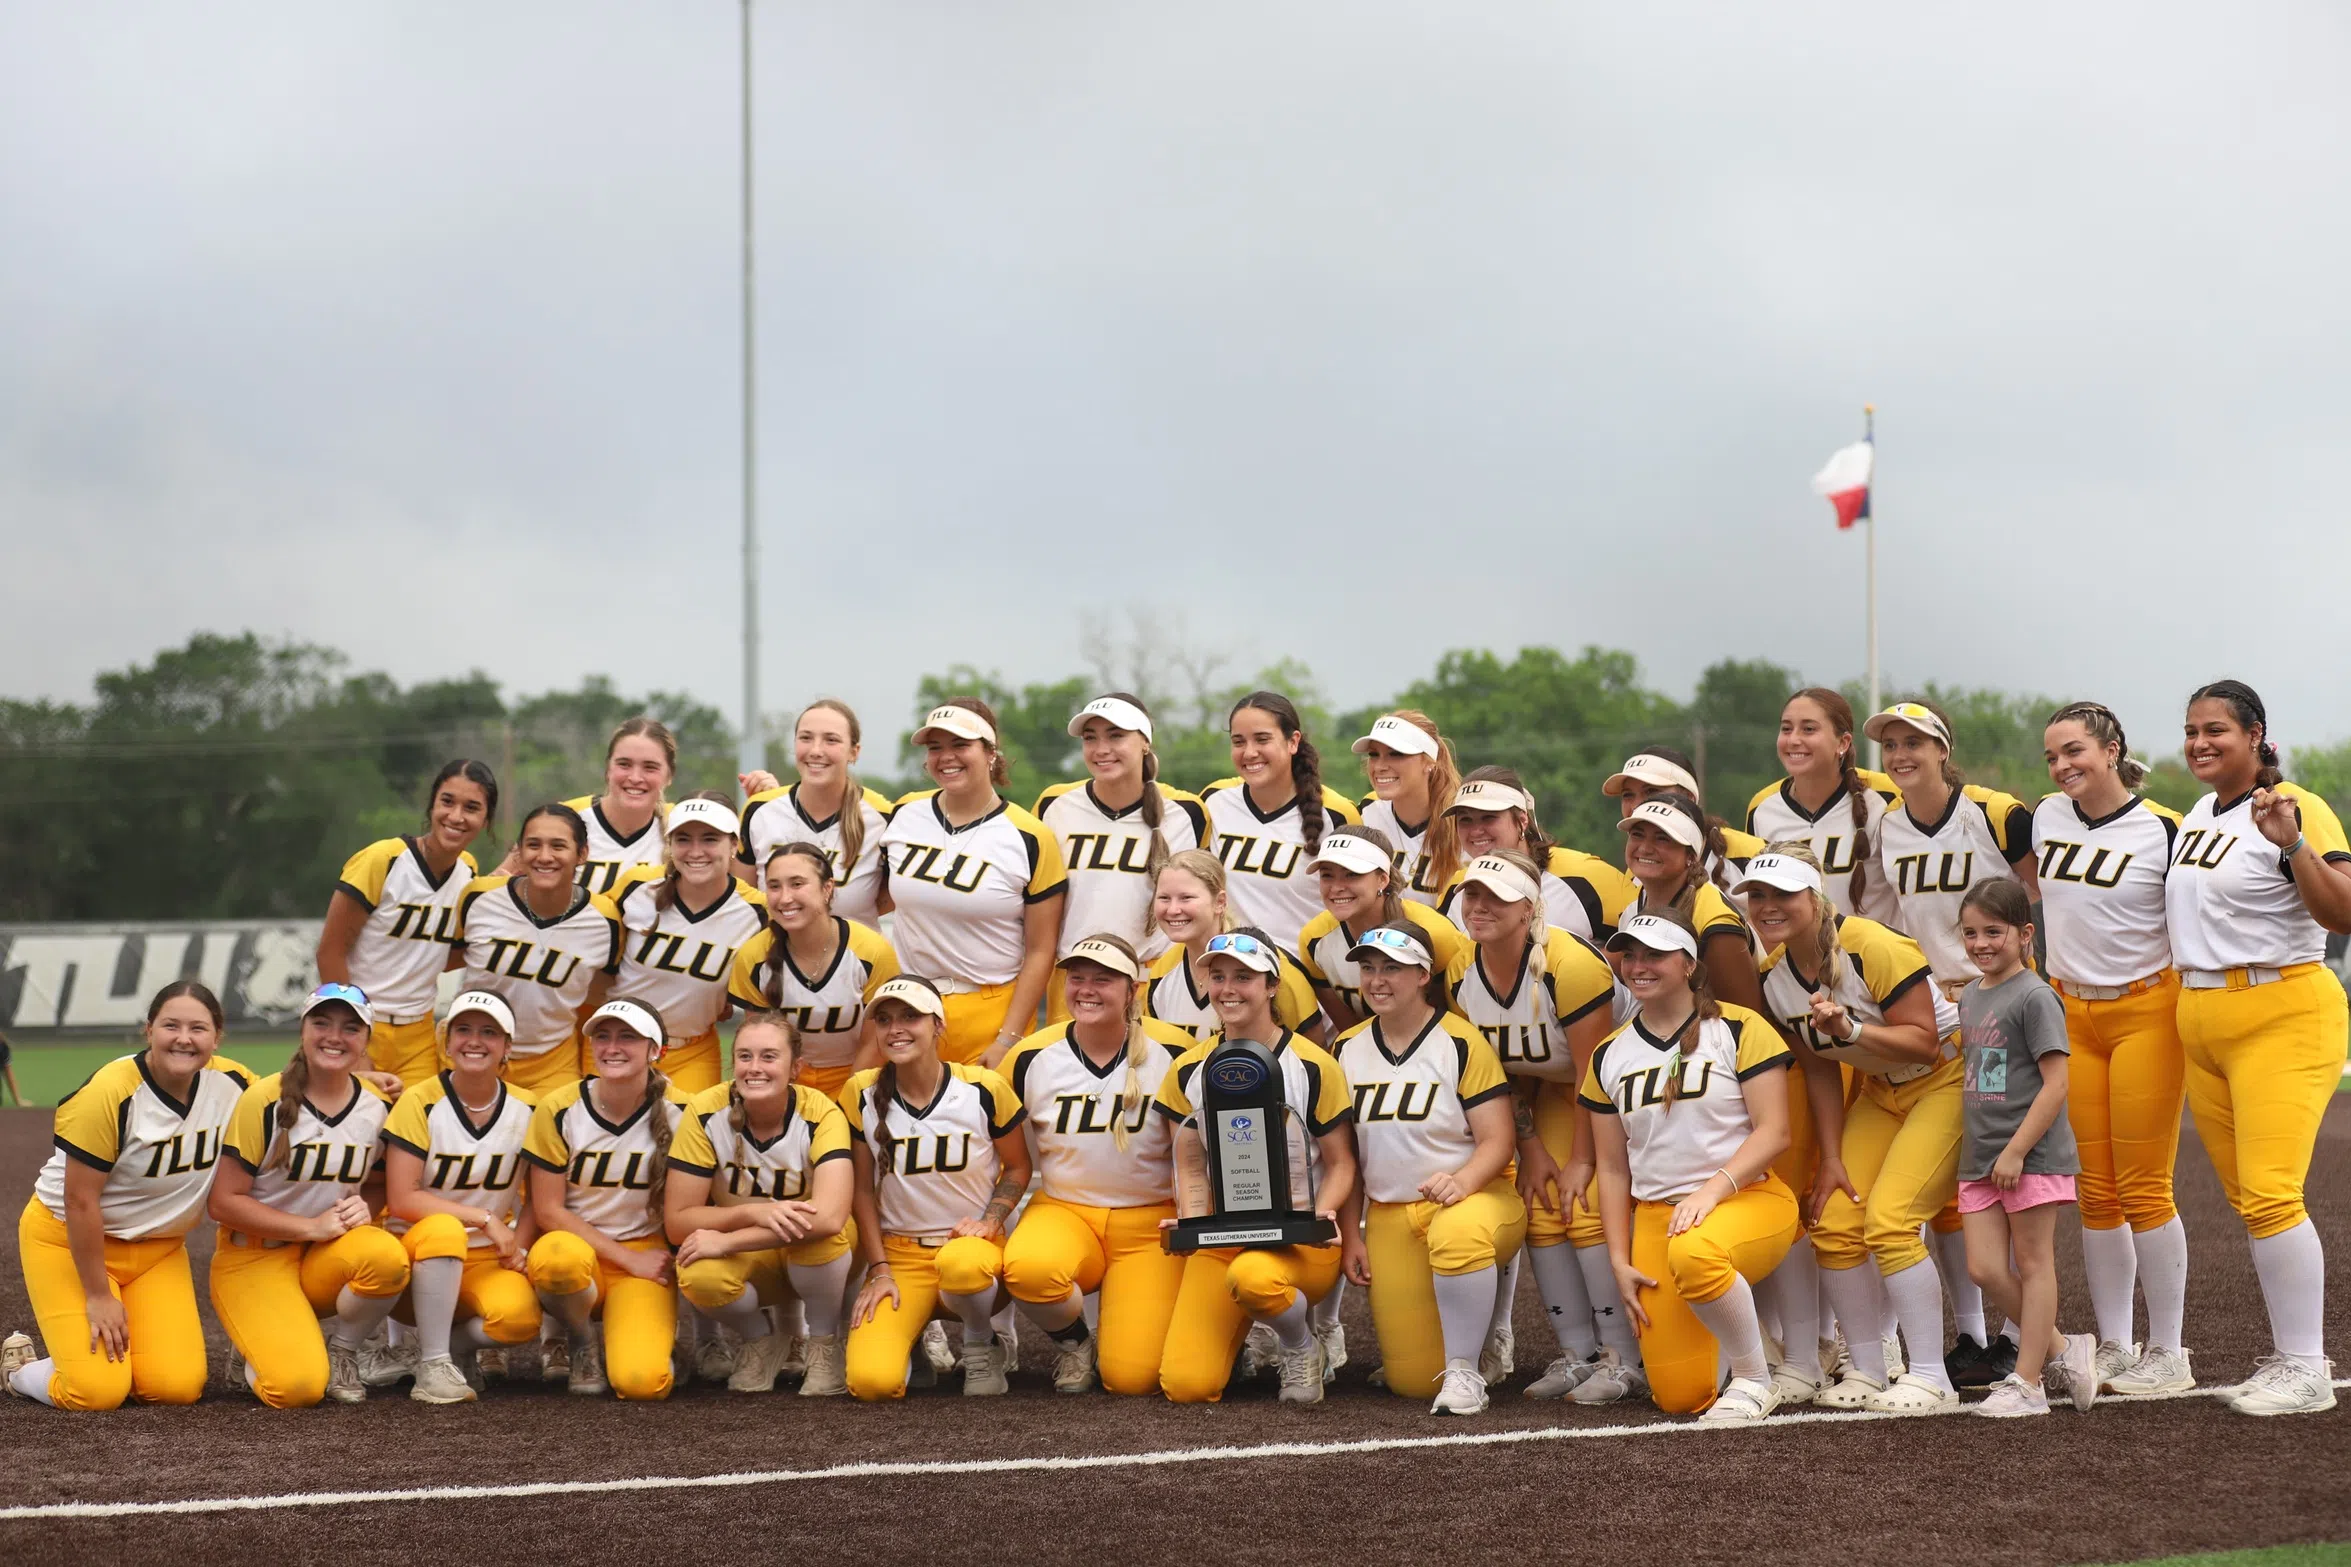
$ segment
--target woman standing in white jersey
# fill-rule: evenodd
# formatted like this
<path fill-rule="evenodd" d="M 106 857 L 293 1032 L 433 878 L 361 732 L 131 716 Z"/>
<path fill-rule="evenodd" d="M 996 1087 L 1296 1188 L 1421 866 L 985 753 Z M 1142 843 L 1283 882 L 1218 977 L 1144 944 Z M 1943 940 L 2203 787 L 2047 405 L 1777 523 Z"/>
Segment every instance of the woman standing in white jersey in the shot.
<path fill-rule="evenodd" d="M 659 824 L 666 806 L 666 790 L 675 777 L 677 747 L 674 735 L 660 720 L 642 714 L 619 725 L 609 739 L 605 764 L 605 791 L 600 795 L 579 797 L 563 802 L 580 814 L 587 828 L 588 844 L 580 871 L 581 883 L 592 893 L 609 894 L 622 875 L 640 865 L 660 863 L 665 842 Z M 503 870 L 519 872 L 519 863 L 508 863 Z"/>
<path fill-rule="evenodd" d="M 1789 698 L 1781 715 L 1776 751 L 1788 777 L 1754 795 L 1746 812 L 1745 831 L 1769 843 L 1803 840 L 1820 866 L 1826 894 L 1841 915 L 1859 914 L 1890 927 L 1898 917 L 1898 902 L 1876 862 L 1877 833 L 1897 793 L 1890 777 L 1856 767 L 1854 714 L 1845 697 L 1828 688 L 1805 688 Z"/>
<path fill-rule="evenodd" d="M 622 915 L 625 944 L 614 989 L 653 1007 L 676 1042 L 663 1053 L 662 1070 L 677 1091 L 690 1096 L 716 1086 L 723 1076 L 717 1025 L 729 1010 L 728 984 L 737 951 L 766 925 L 766 908 L 756 891 L 733 875 L 739 822 L 730 801 L 714 792 L 686 797 L 670 809 L 666 824 L 666 867 L 632 870 L 615 889 L 613 900 Z"/>
<path fill-rule="evenodd" d="M 1201 796 L 1214 852 L 1227 869 L 1233 914 L 1239 924 L 1264 929 L 1284 950 L 1296 954 L 1300 930 L 1323 908 L 1310 863 L 1328 826 L 1358 823 L 1357 808 L 1322 783 L 1320 759 L 1291 700 L 1277 693 L 1261 690 L 1243 698 L 1230 712 L 1228 726 L 1236 776 L 1209 784 Z"/>
<path fill-rule="evenodd" d="M 882 914 L 880 838 L 892 807 L 888 798 L 860 784 L 853 768 L 861 752 L 861 724 L 851 708 L 834 698 L 822 698 L 805 707 L 795 722 L 793 746 L 798 779 L 786 788 L 765 770 L 741 776 L 747 800 L 742 813 L 743 850 L 750 867 L 765 867 L 776 848 L 788 843 L 812 843 L 826 851 L 831 882 L 835 885 L 834 914 L 871 926 Z"/>
<path fill-rule="evenodd" d="M 1398 891 L 1403 898 L 1434 909 L 1463 862 L 1457 822 L 1449 812 L 1462 778 L 1452 747 L 1429 716 L 1413 710 L 1397 710 L 1374 721 L 1370 733 L 1354 742 L 1352 749 L 1362 757 L 1373 793 L 1362 802 L 1362 822 L 1385 833 L 1395 848 Z"/>

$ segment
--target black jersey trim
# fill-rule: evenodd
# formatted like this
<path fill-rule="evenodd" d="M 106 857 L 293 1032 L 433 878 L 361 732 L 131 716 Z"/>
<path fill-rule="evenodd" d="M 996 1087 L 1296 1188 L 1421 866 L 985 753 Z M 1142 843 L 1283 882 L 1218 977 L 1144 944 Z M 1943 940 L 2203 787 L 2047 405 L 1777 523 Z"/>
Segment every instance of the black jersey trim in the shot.
<path fill-rule="evenodd" d="M 359 888 L 347 881 L 339 880 L 335 884 L 334 890 L 349 897 L 371 913 L 378 907 L 376 901 L 372 900 Z"/>
<path fill-rule="evenodd" d="M 2125 802 L 2113 811 L 2093 819 L 2084 813 L 2079 802 L 2068 799 L 2068 803 L 2082 826 L 2086 829 L 2097 829 L 2119 820 L 2145 803 L 2143 796 L 2133 793 L 2126 796 Z"/>
<path fill-rule="evenodd" d="M 942 830 L 951 836 L 955 836 L 983 825 L 1004 814 L 1010 803 L 999 796 L 994 807 L 977 818 L 958 826 L 949 823 L 944 811 L 943 790 L 931 795 L 930 799 L 936 820 Z"/>
<path fill-rule="evenodd" d="M 1795 1063 L 1793 1052 L 1783 1047 L 1782 1053 L 1765 1058 L 1746 1068 L 1738 1070 L 1735 1075 L 1739 1081 L 1744 1082 L 1765 1071 L 1792 1068 Z"/>
<path fill-rule="evenodd" d="M 708 1166 L 701 1165 L 682 1158 L 673 1153 L 666 1158 L 670 1169 L 706 1177 L 715 1176 L 715 1164 Z"/>
<path fill-rule="evenodd" d="M 1897 983 L 1886 996 L 1877 999 L 1881 1010 L 1889 1007 L 1920 983 L 1931 980 L 1931 968 L 1922 967 Z"/>
<path fill-rule="evenodd" d="M 837 1160 L 846 1160 L 852 1157 L 851 1149 L 843 1147 L 814 1156 L 811 1162 L 812 1168 Z"/>
<path fill-rule="evenodd" d="M 421 1160 L 429 1158 L 430 1154 L 428 1149 L 395 1134 L 387 1132 L 383 1136 L 387 1145 L 410 1153 Z"/>
<path fill-rule="evenodd" d="M 590 902 L 594 894 L 583 885 L 574 882 L 572 900 L 562 913 L 550 919 L 542 920 L 531 907 L 525 893 L 527 878 L 522 876 L 510 876 L 505 884 L 511 900 L 517 911 L 538 930 L 547 930 L 568 921 Z"/>
<path fill-rule="evenodd" d="M 632 847 L 663 819 L 661 810 L 657 808 L 644 825 L 632 834 L 622 834 L 612 823 L 603 810 L 603 797 L 599 796 L 591 804 L 591 811 L 609 839 L 622 848 Z"/>
<path fill-rule="evenodd" d="M 146 1052 L 142 1051 L 134 1059 L 137 1070 L 146 1087 L 153 1093 L 180 1119 L 184 1120 L 193 1107 L 201 1080 L 200 1076 L 192 1078 L 187 1101 L 183 1103 L 163 1089 L 150 1070 Z M 130 1097 L 126 1096 L 118 1110 L 118 1117 L 127 1117 Z"/>
<path fill-rule="evenodd" d="M 73 1160 L 102 1173 L 110 1173 L 115 1167 L 116 1161 L 102 1159 L 98 1156 L 77 1146 L 61 1136 L 53 1135 L 53 1145 L 57 1150 Z"/>
<path fill-rule="evenodd" d="M 521 1154 L 524 1161 L 552 1173 L 568 1175 L 568 1168 L 566 1164 L 553 1163 L 526 1148 Z"/>
<path fill-rule="evenodd" d="M 1461 1103 L 1465 1111 L 1499 1096 L 1508 1095 L 1511 1091 L 1509 1084 L 1505 1082 L 1471 1096 L 1461 1096 Z"/>

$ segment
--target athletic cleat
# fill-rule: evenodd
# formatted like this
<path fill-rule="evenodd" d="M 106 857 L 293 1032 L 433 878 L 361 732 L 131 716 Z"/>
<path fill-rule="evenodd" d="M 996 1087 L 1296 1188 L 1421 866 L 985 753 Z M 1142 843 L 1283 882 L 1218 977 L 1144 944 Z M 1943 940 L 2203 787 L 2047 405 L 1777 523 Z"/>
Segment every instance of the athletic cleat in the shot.
<path fill-rule="evenodd" d="M 326 1342 L 329 1372 L 324 1395 L 334 1401 L 353 1404 L 366 1401 L 368 1385 L 362 1380 L 359 1350 L 329 1337 Z"/>
<path fill-rule="evenodd" d="M 1600 1351 L 1588 1359 L 1578 1359 L 1564 1355 L 1553 1360 L 1538 1379 L 1523 1389 L 1524 1396 L 1531 1399 L 1553 1399 L 1567 1397 L 1598 1369 Z"/>
<path fill-rule="evenodd" d="M 2094 1335 L 2086 1334 L 2066 1335 L 2066 1350 L 2061 1362 L 2067 1389 L 2077 1410 L 2086 1412 L 2094 1406 L 2099 1387 L 2097 1365 L 2099 1346 Z"/>
<path fill-rule="evenodd" d="M 2107 1391 L 2114 1379 L 2136 1364 L 2140 1356 L 2139 1345 L 2102 1341 L 2098 1344 L 2095 1360 L 2095 1375 L 2100 1391 Z"/>
<path fill-rule="evenodd" d="M 806 1340 L 807 1350 L 806 1370 L 798 1390 L 800 1396 L 817 1397 L 840 1396 L 848 1391 L 845 1376 L 845 1348 L 841 1336 L 810 1337 Z"/>
<path fill-rule="evenodd" d="M 1774 1395 L 1774 1407 L 1798 1407 L 1813 1404 L 1822 1390 L 1822 1381 L 1792 1366 L 1783 1363 L 1771 1371 L 1770 1385 Z"/>
<path fill-rule="evenodd" d="M 708 1334 L 700 1340 L 695 1352 L 694 1373 L 699 1380 L 715 1383 L 725 1382 L 732 1388 L 731 1379 L 737 1367 L 739 1355 L 738 1347 L 712 1326 Z"/>
<path fill-rule="evenodd" d="M 1595 1405 L 1615 1402 L 1636 1396 L 1646 1396 L 1651 1390 L 1645 1372 L 1639 1365 L 1628 1366 L 1619 1362 L 1613 1350 L 1602 1349 L 1600 1359 L 1589 1376 L 1567 1396 L 1570 1401 L 1580 1405 Z"/>
<path fill-rule="evenodd" d="M 568 1345 L 566 1381 L 570 1392 L 575 1395 L 598 1396 L 609 1393 L 610 1386 L 605 1374 L 602 1342 L 600 1337 L 592 1331 Z"/>
<path fill-rule="evenodd" d="M 1314 1334 L 1323 1352 L 1326 1382 L 1334 1380 L 1338 1371 L 1348 1363 L 1345 1327 L 1342 1323 L 1333 1323 L 1327 1330 L 1317 1329 Z"/>
<path fill-rule="evenodd" d="M 1489 1403 L 1485 1381 L 1468 1361 L 1457 1360 L 1448 1362 L 1430 1412 L 1437 1415 L 1467 1416 L 1483 1412 Z"/>
<path fill-rule="evenodd" d="M 1861 1410 L 1869 1408 L 1872 1400 L 1884 1392 L 1886 1385 L 1859 1372 L 1848 1370 L 1841 1379 L 1819 1391 L 1812 1400 L 1814 1407 L 1836 1410 Z"/>
<path fill-rule="evenodd" d="M 729 1391 L 741 1393 L 765 1393 L 773 1391 L 790 1342 L 787 1336 L 771 1329 L 767 1334 L 744 1342 L 731 1356 L 733 1366 L 725 1381 Z"/>
<path fill-rule="evenodd" d="M 787 1348 L 779 1368 L 779 1377 L 799 1377 L 805 1375 L 807 1368 L 807 1357 L 808 1335 L 804 1332 L 791 1332 L 786 1334 Z"/>
<path fill-rule="evenodd" d="M 996 1396 L 1009 1393 L 1007 1370 L 1010 1352 L 997 1335 L 991 1334 L 982 1340 L 966 1339 L 959 1358 L 964 1373 L 963 1390 L 964 1396 Z"/>
<path fill-rule="evenodd" d="M 2012 1374 L 1994 1385 L 1987 1397 L 1973 1407 L 1972 1413 L 1989 1418 L 2012 1418 L 2046 1415 L 2050 1407 L 2045 1389 L 2030 1387 Z"/>
<path fill-rule="evenodd" d="M 388 1388 L 415 1376 L 421 1358 L 418 1346 L 412 1342 L 397 1345 L 370 1342 L 359 1349 L 359 1375 L 368 1389 Z"/>
<path fill-rule="evenodd" d="M 1097 1338 L 1090 1333 L 1083 1341 L 1075 1344 L 1054 1343 L 1056 1358 L 1052 1384 L 1057 1392 L 1068 1394 L 1082 1394 L 1092 1389 L 1096 1383 L 1099 1346 Z"/>
<path fill-rule="evenodd" d="M 935 1319 L 926 1326 L 920 1342 L 920 1351 L 934 1372 L 943 1375 L 955 1369 L 959 1362 L 955 1350 L 950 1346 L 944 1321 Z"/>
<path fill-rule="evenodd" d="M 1503 1381 L 1515 1371 L 1515 1348 L 1514 1325 L 1506 1321 L 1490 1330 L 1480 1353 L 1478 1363 L 1479 1374 L 1489 1385 Z"/>
<path fill-rule="evenodd" d="M 1947 1389 L 1918 1373 L 1905 1372 L 1881 1391 L 1873 1395 L 1864 1406 L 1869 1412 L 1908 1415 L 1929 1415 L 1946 1413 L 1962 1407 L 1956 1390 Z"/>
<path fill-rule="evenodd" d="M 1950 1350 L 1943 1357 L 1944 1368 L 1952 1383 L 1958 1387 L 1989 1386 L 1998 1379 L 1989 1375 L 1984 1345 L 1969 1334 L 1961 1333 Z"/>
<path fill-rule="evenodd" d="M 571 1346 L 568 1337 L 559 1333 L 554 1338 L 542 1340 L 540 1346 L 540 1378 L 542 1382 L 569 1382 Z"/>
<path fill-rule="evenodd" d="M 1984 1351 L 1979 1374 L 1989 1373 L 1984 1382 L 1975 1385 L 1989 1386 L 2014 1373 L 2018 1356 L 2018 1342 L 2004 1331 L 1992 1339 Z"/>
<path fill-rule="evenodd" d="M 9 1333 L 5 1339 L 0 1341 L 0 1384 L 5 1384 L 10 1393 L 20 1397 L 24 1396 L 15 1389 L 13 1379 L 16 1372 L 40 1358 L 32 1340 L 27 1334 L 19 1331 Z"/>
<path fill-rule="evenodd" d="M 2332 1362 L 2322 1360 L 2316 1368 L 2298 1358 L 2272 1354 L 2260 1360 L 2252 1377 L 2225 1398 L 2229 1408 L 2241 1414 L 2263 1416 L 2321 1412 L 2334 1408 L 2337 1402 L 2331 1380 Z"/>
<path fill-rule="evenodd" d="M 413 1370 L 413 1383 L 409 1395 L 412 1400 L 429 1404 L 443 1405 L 474 1401 L 478 1395 L 452 1357 L 442 1356 L 417 1360 Z"/>
<path fill-rule="evenodd" d="M 1316 1404 L 1323 1401 L 1327 1374 L 1321 1343 L 1310 1336 L 1308 1344 L 1300 1350 L 1277 1350 L 1277 1364 L 1280 1380 L 1279 1402 L 1295 1404 Z"/>
<path fill-rule="evenodd" d="M 1741 1427 L 1761 1424 L 1779 1405 L 1781 1400 L 1772 1382 L 1734 1377 L 1699 1418 L 1700 1422 L 1721 1427 Z"/>
<path fill-rule="evenodd" d="M 491 1345 L 474 1352 L 468 1374 L 478 1392 L 483 1382 L 491 1378 L 505 1379 L 510 1376 L 507 1346 Z"/>
<path fill-rule="evenodd" d="M 2149 1345 L 2130 1368 L 2107 1379 L 2105 1390 L 2113 1395 L 2126 1397 L 2190 1392 L 2196 1385 L 2190 1363 L 2190 1352 L 2185 1349 L 2174 1350 Z"/>

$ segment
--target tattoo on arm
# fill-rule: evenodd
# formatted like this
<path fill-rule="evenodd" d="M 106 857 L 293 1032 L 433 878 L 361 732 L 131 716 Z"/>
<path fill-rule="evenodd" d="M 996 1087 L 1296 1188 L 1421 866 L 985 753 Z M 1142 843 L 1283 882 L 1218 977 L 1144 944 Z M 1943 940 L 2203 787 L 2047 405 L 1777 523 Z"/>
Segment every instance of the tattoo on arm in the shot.
<path fill-rule="evenodd" d="M 1536 1137 L 1537 1131 L 1533 1094 L 1517 1091 L 1514 1084 L 1513 1101 L 1516 1135 L 1522 1141 Z"/>
<path fill-rule="evenodd" d="M 1026 1187 L 1026 1180 L 1020 1173 L 1003 1169 L 997 1177 L 988 1203 L 982 1214 L 982 1222 L 1000 1227 L 1017 1204 Z"/>

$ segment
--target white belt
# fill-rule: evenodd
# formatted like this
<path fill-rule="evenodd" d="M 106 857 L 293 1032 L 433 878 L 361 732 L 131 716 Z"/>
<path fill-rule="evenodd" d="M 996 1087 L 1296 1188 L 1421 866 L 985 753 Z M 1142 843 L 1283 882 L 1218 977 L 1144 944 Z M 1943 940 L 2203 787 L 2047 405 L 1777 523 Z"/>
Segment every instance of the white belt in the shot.
<path fill-rule="evenodd" d="M 417 1022 L 433 1020 L 434 1012 L 429 1008 L 424 1011 L 410 1014 L 381 1014 L 375 1019 L 379 1023 L 394 1027 L 408 1026 Z"/>
<path fill-rule="evenodd" d="M 980 990 L 993 987 L 983 986 L 970 981 L 952 977 L 937 977 L 930 980 L 934 988 L 943 996 L 975 993 Z"/>
<path fill-rule="evenodd" d="M 1915 1063 L 1891 1068 L 1883 1072 L 1873 1074 L 1889 1086 L 1900 1086 L 1932 1074 L 1956 1055 L 1956 1048 L 1950 1037 L 1939 1041 L 1939 1051 L 1935 1060 L 1927 1063 Z"/>
<path fill-rule="evenodd" d="M 2217 970 L 2183 968 L 2179 971 L 2185 988 L 2204 990 L 2248 988 L 2279 981 L 2289 976 L 2287 969 L 2263 966 L 2247 966 Z M 2294 973 L 2313 965 L 2291 965 Z"/>

